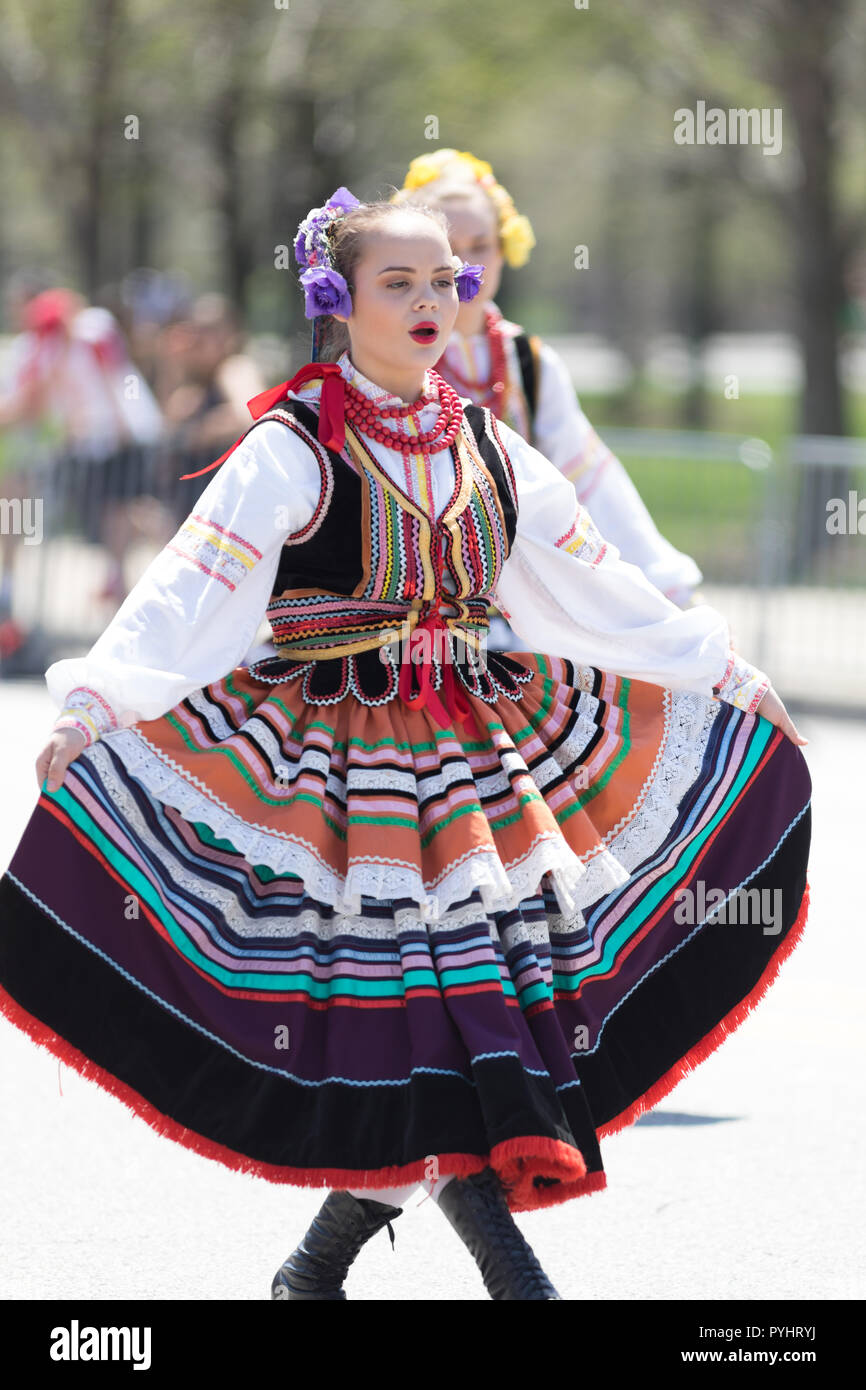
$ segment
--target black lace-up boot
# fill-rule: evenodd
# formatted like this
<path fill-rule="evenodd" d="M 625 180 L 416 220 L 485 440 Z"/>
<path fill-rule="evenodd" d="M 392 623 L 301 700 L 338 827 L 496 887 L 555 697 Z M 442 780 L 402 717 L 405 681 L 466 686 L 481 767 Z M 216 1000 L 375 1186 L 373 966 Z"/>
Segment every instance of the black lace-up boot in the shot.
<path fill-rule="evenodd" d="M 345 1191 L 339 1190 L 330 1192 L 302 1241 L 275 1276 L 271 1288 L 273 1300 L 346 1300 L 342 1286 L 351 1265 L 365 1242 L 383 1226 L 387 1226 L 393 1249 L 394 1237 L 390 1222 L 402 1213 L 402 1209 L 370 1199 L 356 1197 Z"/>
<path fill-rule="evenodd" d="M 490 1297 L 495 1300 L 549 1301 L 562 1299 L 542 1270 L 533 1252 L 513 1220 L 501 1183 L 493 1170 L 489 1167 L 465 1179 L 453 1179 L 444 1186 L 438 1196 L 438 1205 L 477 1262 Z"/>

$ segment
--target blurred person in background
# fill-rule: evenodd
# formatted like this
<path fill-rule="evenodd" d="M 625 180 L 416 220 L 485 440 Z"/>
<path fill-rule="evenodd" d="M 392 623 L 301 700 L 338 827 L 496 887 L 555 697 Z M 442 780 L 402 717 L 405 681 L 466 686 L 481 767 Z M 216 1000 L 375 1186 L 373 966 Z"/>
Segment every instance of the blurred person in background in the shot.
<path fill-rule="evenodd" d="M 213 291 L 197 298 L 187 316 L 165 327 L 162 339 L 164 381 L 173 383 L 162 400 L 171 445 L 160 482 L 160 493 L 171 507 L 176 525 L 184 521 L 194 500 L 194 485 L 179 478 L 179 472 L 194 470 L 234 440 L 250 421 L 246 402 L 264 389 L 266 384 L 254 360 L 244 351 L 244 337 L 239 316 L 228 297 Z"/>
<path fill-rule="evenodd" d="M 187 320 L 174 326 L 169 339 L 175 352 L 181 354 L 184 367 L 184 378 L 164 402 L 165 418 L 176 439 L 182 438 L 190 449 L 210 450 L 233 439 L 249 423 L 247 401 L 266 387 L 256 363 L 243 349 L 243 337 L 238 314 L 228 298 L 218 293 L 208 293 L 197 299 Z"/>
<path fill-rule="evenodd" d="M 101 543 L 107 552 L 108 570 L 104 587 L 93 597 L 121 602 L 127 591 L 123 565 L 129 545 L 139 530 L 130 500 L 148 491 L 149 455 L 134 447 L 154 445 L 162 435 L 162 418 L 151 389 L 131 359 L 116 317 L 106 308 L 88 304 L 82 295 L 66 287 L 53 287 L 29 298 L 19 313 L 21 334 L 12 347 L 9 367 L 0 391 L 0 429 L 38 422 L 52 448 L 72 470 L 72 479 L 82 509 L 87 540 Z M 6 600 L 11 603 L 12 548 L 4 537 L 3 571 Z M 24 469 L 18 474 L 19 482 L 27 475 Z"/>
<path fill-rule="evenodd" d="M 53 287 L 57 277 L 52 272 L 29 269 L 24 269 L 10 275 L 6 281 L 3 293 L 4 317 L 6 323 L 13 333 L 20 336 L 26 329 L 25 315 L 26 305 L 38 294 Z M 4 364 L 7 369 L 14 347 Z M 15 344 L 20 340 L 16 337 Z"/>
<path fill-rule="evenodd" d="M 37 295 L 50 287 L 54 279 L 51 273 L 26 268 L 7 278 L 3 295 L 5 322 L 15 336 L 5 341 L 0 366 L 0 403 L 3 399 L 6 380 L 14 380 L 27 350 L 25 313 L 28 303 Z M 28 465 L 39 458 L 45 446 L 45 432 L 38 421 L 22 420 L 16 428 L 0 429 L 0 496 L 11 504 L 28 496 L 26 476 Z M 14 535 L 0 527 L 0 662 L 24 645 L 25 633 L 11 615 Z"/>
<path fill-rule="evenodd" d="M 159 488 L 160 495 L 171 509 L 173 527 L 183 523 L 196 499 L 196 483 L 179 476 L 185 471 L 193 471 L 234 440 L 249 422 L 248 401 L 265 389 L 266 384 L 256 361 L 245 350 L 241 317 L 227 296 L 212 291 L 197 298 L 185 316 L 165 326 L 161 340 L 162 383 L 172 383 L 162 400 L 171 446 L 165 453 Z M 249 655 L 250 660 L 273 654 L 275 649 L 262 632 L 262 641 L 254 640 Z"/>
<path fill-rule="evenodd" d="M 143 265 L 131 271 L 121 281 L 120 298 L 125 308 L 128 338 L 131 354 L 143 371 L 161 408 L 176 388 L 184 382 L 186 370 L 185 354 L 172 351 L 174 325 L 188 322 L 194 298 L 188 275 L 179 271 L 164 271 Z"/>
<path fill-rule="evenodd" d="M 566 364 L 551 346 L 504 317 L 495 302 L 505 262 L 515 268 L 524 265 L 536 240 L 528 219 L 518 213 L 510 196 L 496 179 L 490 164 L 467 152 L 444 148 L 414 159 L 393 202 L 404 205 L 424 203 L 442 209 L 448 218 L 452 251 L 466 261 L 485 266 L 480 295 L 460 306 L 455 327 L 436 369 L 461 394 L 486 407 L 545 455 L 571 482 L 602 533 L 616 545 L 623 559 L 637 565 L 665 596 L 682 608 L 702 601 L 696 590 L 703 577 L 694 560 L 670 544 L 659 532 L 625 468 L 596 433 L 580 405 Z M 491 645 L 514 646 L 515 636 L 501 617 L 491 626 Z"/>
<path fill-rule="evenodd" d="M 106 455 L 127 443 L 153 443 L 161 437 L 161 417 L 153 394 L 129 356 L 123 335 L 114 315 L 104 308 L 88 305 L 83 296 L 67 288 L 51 288 L 28 299 L 20 314 L 22 333 L 12 347 L 10 367 L 0 393 L 0 425 L 6 427 L 37 418 L 46 420 L 58 444 L 93 456 Z"/>

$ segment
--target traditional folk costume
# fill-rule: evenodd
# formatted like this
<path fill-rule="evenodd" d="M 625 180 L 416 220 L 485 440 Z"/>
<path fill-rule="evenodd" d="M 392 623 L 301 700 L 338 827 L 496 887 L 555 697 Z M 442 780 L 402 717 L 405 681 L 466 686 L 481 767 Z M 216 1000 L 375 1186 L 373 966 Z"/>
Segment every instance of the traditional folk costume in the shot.
<path fill-rule="evenodd" d="M 403 456 L 348 430 L 340 454 L 317 440 L 321 380 L 312 379 L 260 419 L 205 489 L 189 519 L 151 565 L 87 656 L 56 662 L 46 673 L 50 694 L 92 739 L 56 793 L 43 792 L 2 884 L 4 1004 L 12 1019 L 122 1098 L 162 1132 L 211 1157 L 278 1182 L 380 1186 L 424 1177 L 426 1156 L 438 1154 L 440 1172 L 470 1173 L 490 1161 L 510 1183 L 513 1211 L 551 1204 L 605 1186 L 597 1137 L 630 1122 L 723 1038 L 763 991 L 805 919 L 810 777 L 800 749 L 754 710 L 767 679 L 729 653 L 725 623 L 711 607 L 677 611 L 604 541 L 562 474 L 488 411 L 467 404 L 455 449 L 404 473 Z M 537 653 L 490 654 L 487 671 L 427 654 L 428 701 L 415 707 L 397 694 L 402 671 L 379 635 L 441 622 L 470 649 L 492 594 Z M 742 885 L 782 891 L 785 917 L 777 936 L 753 927 L 676 922 L 676 893 L 701 879 L 729 895 Z M 266 607 L 280 656 L 238 668 Z M 342 356 L 339 370 L 378 404 L 395 404 Z M 429 373 L 434 401 L 417 414 L 421 432 L 436 422 L 436 377 Z"/>
<path fill-rule="evenodd" d="M 568 480 L 514 431 L 427 371 L 421 401 L 408 408 L 361 374 L 344 353 L 337 363 L 313 364 L 249 404 L 256 419 L 86 657 L 57 661 L 46 674 L 50 694 L 89 741 L 55 792 L 43 791 L 0 887 L 0 1003 L 12 1021 L 172 1139 L 223 1164 L 277 1182 L 371 1192 L 439 1175 L 448 1216 L 475 1254 L 497 1191 L 505 1215 L 563 1202 L 606 1186 L 599 1139 L 631 1122 L 722 1041 L 765 991 L 806 924 L 811 778 L 800 749 L 755 710 L 768 680 L 730 651 L 726 623 L 711 607 L 678 610 L 602 537 Z M 343 1297 L 338 1276 L 324 1293 L 308 1263 L 353 1222 L 348 1260 L 395 1209 L 331 1192 L 291 1285 L 275 1280 L 274 1297 Z M 500 1225 L 487 1244 L 485 1279 L 494 1298 L 558 1297 L 541 1272 L 529 1292 L 493 1269 L 521 1235 Z M 706 909 L 703 883 L 729 908 L 741 888 L 778 895 L 775 930 Z M 527 653 L 480 653 L 492 598 L 532 649 Z M 279 654 L 245 667 L 239 664 L 266 610 Z M 437 450 L 445 417 L 454 441 Z"/>

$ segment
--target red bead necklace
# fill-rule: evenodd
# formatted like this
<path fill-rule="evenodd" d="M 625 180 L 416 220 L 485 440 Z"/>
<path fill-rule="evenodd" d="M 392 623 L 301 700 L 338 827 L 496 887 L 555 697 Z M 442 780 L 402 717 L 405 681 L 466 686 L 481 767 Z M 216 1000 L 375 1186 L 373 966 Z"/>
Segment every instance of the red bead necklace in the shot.
<path fill-rule="evenodd" d="M 406 455 L 420 451 L 437 452 L 450 446 L 460 428 L 463 415 L 463 405 L 457 392 L 435 372 L 430 372 L 439 390 L 440 413 L 433 427 L 416 435 L 407 435 L 401 428 L 391 429 L 383 423 L 386 418 L 401 420 L 418 411 L 434 400 L 433 396 L 422 396 L 418 401 L 398 406 L 379 406 L 349 382 L 345 382 L 345 416 L 356 429 L 383 444 Z"/>
<path fill-rule="evenodd" d="M 476 403 L 491 409 L 498 418 L 502 418 L 502 410 L 508 379 L 507 361 L 501 315 L 487 305 L 485 309 L 485 332 L 490 350 L 490 369 L 486 381 L 468 380 L 450 361 L 446 364 L 444 355 L 437 364 L 437 370 L 446 369 L 450 378 L 461 388 L 463 395 L 469 395 Z"/>

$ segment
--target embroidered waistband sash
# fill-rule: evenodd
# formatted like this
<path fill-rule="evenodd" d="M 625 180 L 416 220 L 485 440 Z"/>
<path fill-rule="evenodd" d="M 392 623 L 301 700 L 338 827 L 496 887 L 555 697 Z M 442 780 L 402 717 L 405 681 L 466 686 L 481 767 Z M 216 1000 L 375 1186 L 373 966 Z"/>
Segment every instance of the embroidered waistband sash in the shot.
<path fill-rule="evenodd" d="M 483 650 L 483 635 L 489 627 L 488 600 L 481 598 L 447 600 L 459 613 L 446 616 L 431 604 L 415 599 L 410 604 L 351 598 L 342 595 L 318 594 L 276 598 L 268 605 L 267 614 L 279 654 L 298 660 L 326 660 L 387 647 L 389 660 L 400 666 L 398 693 L 410 709 L 427 706 L 441 728 L 453 721 L 463 722 L 470 736 L 478 735 L 472 707 L 460 682 L 455 677 L 452 662 L 452 638 L 458 638 L 473 655 Z M 434 668 L 441 672 L 438 687 L 434 685 Z"/>
<path fill-rule="evenodd" d="M 441 621 L 435 625 L 457 636 L 475 651 L 481 650 L 489 623 L 487 598 L 448 599 L 449 605 L 459 610 L 456 614 L 439 613 L 433 605 L 419 599 L 406 602 L 361 599 L 344 595 L 315 593 L 274 598 L 268 605 L 266 614 L 280 655 L 303 660 L 324 660 L 362 652 L 401 642 L 432 613 L 437 612 Z"/>

